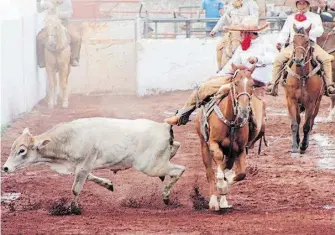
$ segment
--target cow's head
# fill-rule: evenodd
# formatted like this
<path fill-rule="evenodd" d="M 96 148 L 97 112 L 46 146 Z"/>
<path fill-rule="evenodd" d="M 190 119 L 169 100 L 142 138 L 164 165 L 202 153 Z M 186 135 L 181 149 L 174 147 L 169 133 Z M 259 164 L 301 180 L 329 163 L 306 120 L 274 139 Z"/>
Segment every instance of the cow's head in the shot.
<path fill-rule="evenodd" d="M 4 172 L 10 173 L 17 169 L 22 168 L 37 162 L 41 155 L 40 152 L 50 141 L 49 139 L 39 140 L 35 139 L 30 133 L 28 128 L 25 128 L 22 134 L 16 139 L 12 145 L 10 154 L 6 162 L 2 168 Z"/>

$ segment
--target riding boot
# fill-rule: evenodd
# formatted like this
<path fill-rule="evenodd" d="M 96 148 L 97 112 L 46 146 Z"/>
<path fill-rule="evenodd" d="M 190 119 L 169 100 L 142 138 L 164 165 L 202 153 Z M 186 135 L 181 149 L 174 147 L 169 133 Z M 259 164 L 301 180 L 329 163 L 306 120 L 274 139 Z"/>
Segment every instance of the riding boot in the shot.
<path fill-rule="evenodd" d="M 324 70 L 324 74 L 323 78 L 325 83 L 325 94 L 326 96 L 333 95 L 335 94 L 335 89 L 334 82 L 332 80 L 332 67 L 331 63 L 324 63 L 323 66 Z"/>
<path fill-rule="evenodd" d="M 37 64 L 40 68 L 44 68 L 45 67 L 44 50 L 46 37 L 46 33 L 45 29 L 42 29 L 38 34 L 36 37 L 36 48 Z"/>
<path fill-rule="evenodd" d="M 219 76 L 208 80 L 197 90 L 193 91 L 193 92 L 181 110 L 178 110 L 174 116 L 163 120 L 171 125 L 185 125 L 188 121 L 190 114 L 198 107 L 202 104 L 205 99 L 213 95 L 222 96 L 222 97 L 229 93 L 230 87 L 229 82 L 230 84 L 230 76 Z"/>
<path fill-rule="evenodd" d="M 37 61 L 37 65 L 41 68 L 45 68 L 44 52 L 44 47 L 43 43 L 37 41 L 36 45 Z"/>

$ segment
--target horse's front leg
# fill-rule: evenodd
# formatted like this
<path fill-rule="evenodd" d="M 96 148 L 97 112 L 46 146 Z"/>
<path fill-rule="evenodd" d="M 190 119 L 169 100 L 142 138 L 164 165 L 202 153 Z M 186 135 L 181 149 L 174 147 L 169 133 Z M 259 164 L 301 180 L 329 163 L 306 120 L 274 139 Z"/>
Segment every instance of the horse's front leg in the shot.
<path fill-rule="evenodd" d="M 48 108 L 54 108 L 55 104 L 56 105 L 55 101 L 56 91 L 57 80 L 56 79 L 56 72 L 54 68 L 48 65 L 46 65 L 46 69 L 48 80 L 48 90 L 47 94 L 48 100 Z"/>
<path fill-rule="evenodd" d="M 216 190 L 214 185 L 215 181 L 215 175 L 212 166 L 212 158 L 209 149 L 207 145 L 203 139 L 201 139 L 201 152 L 204 165 L 206 169 L 206 176 L 209 183 L 209 193 L 210 197 L 209 208 L 211 210 L 215 210 L 215 211 L 219 210 L 219 206 L 217 198 Z"/>
<path fill-rule="evenodd" d="M 69 64 L 65 64 L 67 63 L 60 65 L 61 67 L 59 71 L 59 80 L 61 91 L 62 99 L 62 107 L 67 109 L 69 101 L 68 100 L 68 80 L 70 67 Z"/>
<path fill-rule="evenodd" d="M 291 118 L 291 122 L 292 142 L 292 153 L 299 153 L 299 145 L 300 141 L 299 130 L 300 120 L 301 122 L 299 106 L 298 105 L 297 100 L 287 97 L 288 112 L 289 112 Z"/>
<path fill-rule="evenodd" d="M 228 202 L 226 198 L 226 196 L 228 193 L 228 189 L 229 185 L 228 181 L 225 176 L 225 173 L 229 171 L 226 167 L 226 162 L 224 161 L 223 154 L 220 148 L 218 143 L 214 141 L 210 141 L 210 150 L 213 154 L 213 158 L 217 165 L 217 177 L 216 175 L 217 181 L 217 189 L 221 197 L 220 198 L 220 208 L 231 208 L 232 206 L 228 204 Z"/>
<path fill-rule="evenodd" d="M 330 99 L 331 103 L 330 101 L 329 114 L 327 118 L 327 122 L 328 121 L 330 122 L 335 120 L 335 96 L 331 96 Z"/>

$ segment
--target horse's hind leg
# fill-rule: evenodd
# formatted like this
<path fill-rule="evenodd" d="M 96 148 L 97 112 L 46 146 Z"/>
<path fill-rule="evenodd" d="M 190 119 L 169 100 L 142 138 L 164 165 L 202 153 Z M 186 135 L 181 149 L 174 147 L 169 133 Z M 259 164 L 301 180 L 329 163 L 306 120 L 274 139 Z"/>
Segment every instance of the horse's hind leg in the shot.
<path fill-rule="evenodd" d="M 292 153 L 299 153 L 299 146 L 300 140 L 299 131 L 299 127 L 301 119 L 300 116 L 300 112 L 298 104 L 296 100 L 292 100 L 291 98 L 287 97 L 287 102 L 288 110 L 291 118 L 291 122 L 292 142 Z"/>

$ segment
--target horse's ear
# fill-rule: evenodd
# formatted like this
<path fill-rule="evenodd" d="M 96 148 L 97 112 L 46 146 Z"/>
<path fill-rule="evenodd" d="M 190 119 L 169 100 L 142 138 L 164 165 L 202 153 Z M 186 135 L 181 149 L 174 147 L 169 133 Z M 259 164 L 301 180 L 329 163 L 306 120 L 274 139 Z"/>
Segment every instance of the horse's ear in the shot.
<path fill-rule="evenodd" d="M 293 28 L 295 32 L 296 34 L 298 30 L 298 28 L 297 30 L 296 24 L 293 24 Z"/>
<path fill-rule="evenodd" d="M 312 25 L 313 24 L 310 24 L 310 25 L 305 31 L 308 36 L 311 29 Z"/>
<path fill-rule="evenodd" d="M 231 66 L 233 71 L 236 71 L 238 68 L 233 62 Z"/>

